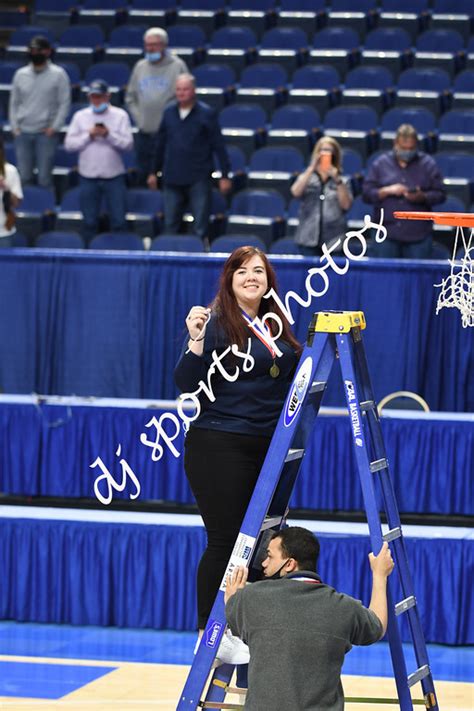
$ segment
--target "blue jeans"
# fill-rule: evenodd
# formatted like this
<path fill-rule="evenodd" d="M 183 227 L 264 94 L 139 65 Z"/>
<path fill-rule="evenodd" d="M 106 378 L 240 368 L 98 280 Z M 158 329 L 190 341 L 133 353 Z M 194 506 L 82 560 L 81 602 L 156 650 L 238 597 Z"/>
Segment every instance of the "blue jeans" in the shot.
<path fill-rule="evenodd" d="M 156 139 L 156 134 L 148 134 L 140 131 L 135 134 L 134 140 L 135 146 L 136 161 L 138 177 L 138 183 L 140 186 L 147 187 L 147 182 L 146 182 L 148 175 L 155 172 L 155 158 L 154 154 Z"/>
<path fill-rule="evenodd" d="M 427 259 L 431 258 L 432 242 L 432 235 L 416 242 L 403 242 L 387 239 L 380 243 L 372 242 L 369 252 L 370 257 L 386 258 Z"/>
<path fill-rule="evenodd" d="M 14 139 L 17 164 L 21 179 L 23 184 L 28 184 L 33 182 L 33 172 L 36 167 L 38 172 L 37 181 L 38 185 L 48 188 L 52 188 L 52 173 L 57 145 L 58 145 L 58 136 L 49 137 L 42 133 L 22 133 Z"/>
<path fill-rule="evenodd" d="M 80 206 L 83 216 L 83 235 L 87 243 L 97 234 L 102 202 L 104 200 L 109 219 L 111 231 L 124 231 L 126 227 L 125 213 L 126 209 L 126 188 L 125 177 L 123 174 L 110 179 L 94 178 L 86 178 L 80 175 L 80 193 L 79 198 Z"/>
<path fill-rule="evenodd" d="M 163 202 L 165 226 L 165 232 L 175 234 L 179 232 L 181 225 L 182 217 L 188 202 L 190 210 L 194 217 L 193 232 L 202 239 L 208 235 L 211 197 L 211 185 L 209 177 L 189 185 L 165 185 L 163 189 Z"/>

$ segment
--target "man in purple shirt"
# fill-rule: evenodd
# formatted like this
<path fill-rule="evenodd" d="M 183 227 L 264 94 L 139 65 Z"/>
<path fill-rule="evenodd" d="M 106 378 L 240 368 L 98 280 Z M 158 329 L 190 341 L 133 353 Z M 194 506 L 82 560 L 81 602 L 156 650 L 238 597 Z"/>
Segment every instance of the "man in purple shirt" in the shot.
<path fill-rule="evenodd" d="M 382 243 L 375 245 L 371 256 L 387 258 L 402 258 L 421 259 L 431 257 L 432 229 L 431 221 L 416 221 L 396 220 L 393 216 L 393 211 L 430 211 L 433 205 L 443 202 L 446 196 L 440 171 L 432 157 L 418 150 L 418 140 L 415 128 L 408 124 L 402 124 L 397 131 L 392 151 L 385 152 L 371 164 L 363 184 L 362 193 L 364 201 L 375 205 L 374 221 L 380 222 L 380 209 L 384 211 L 383 223 L 387 229 L 387 239 Z"/>
<path fill-rule="evenodd" d="M 125 168 L 121 153 L 133 149 L 133 139 L 130 120 L 125 110 L 111 105 L 108 85 L 103 80 L 95 80 L 88 89 L 90 106 L 75 113 L 67 132 L 64 143 L 66 150 L 79 153 L 80 205 L 83 216 L 83 232 L 85 240 L 89 242 L 97 233 L 102 200 L 104 199 L 112 231 L 123 231 L 126 227 L 125 211 L 126 193 Z"/>

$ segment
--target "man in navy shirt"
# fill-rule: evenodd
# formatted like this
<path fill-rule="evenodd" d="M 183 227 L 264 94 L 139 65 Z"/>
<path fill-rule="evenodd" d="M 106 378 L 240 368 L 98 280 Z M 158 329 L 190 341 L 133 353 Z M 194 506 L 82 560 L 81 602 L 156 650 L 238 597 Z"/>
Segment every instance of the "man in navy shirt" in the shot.
<path fill-rule="evenodd" d="M 432 228 L 431 221 L 416 221 L 396 220 L 393 216 L 393 211 L 430 211 L 433 205 L 443 202 L 446 196 L 440 171 L 432 157 L 418 150 L 418 140 L 415 128 L 408 124 L 402 124 L 397 130 L 393 150 L 384 153 L 372 163 L 365 178 L 362 191 L 364 201 L 375 204 L 374 218 L 376 222 L 380 222 L 380 208 L 384 211 L 383 222 L 388 232 L 386 241 L 374 246 L 373 256 L 388 258 L 409 258 L 416 259 L 429 258 L 431 254 L 432 236 Z"/>
<path fill-rule="evenodd" d="M 230 170 L 230 161 L 220 129 L 216 112 L 210 107 L 196 99 L 194 76 L 188 74 L 181 74 L 176 81 L 176 101 L 166 108 L 160 126 L 157 137 L 155 162 L 156 170 L 162 172 L 165 230 L 173 234 L 179 231 L 184 210 L 188 202 L 194 218 L 194 232 L 201 238 L 207 237 L 210 210 L 211 190 L 211 174 L 214 169 L 214 154 L 217 156 L 222 174 L 219 184 L 220 191 L 225 194 L 231 190 L 231 182 L 227 177 Z"/>

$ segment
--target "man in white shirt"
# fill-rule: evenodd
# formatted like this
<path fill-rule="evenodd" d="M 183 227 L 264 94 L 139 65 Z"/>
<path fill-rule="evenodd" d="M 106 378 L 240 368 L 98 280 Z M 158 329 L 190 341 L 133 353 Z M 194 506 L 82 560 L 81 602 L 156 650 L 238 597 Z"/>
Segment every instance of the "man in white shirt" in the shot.
<path fill-rule="evenodd" d="M 65 140 L 66 151 L 79 152 L 80 204 L 84 222 L 83 233 L 87 242 L 97 234 L 101 203 L 104 198 L 112 231 L 122 231 L 126 229 L 125 211 L 126 193 L 125 168 L 121 153 L 133 149 L 133 139 L 130 120 L 125 110 L 111 105 L 108 85 L 103 80 L 95 80 L 89 87 L 89 98 L 90 106 L 75 113 L 70 124 Z"/>

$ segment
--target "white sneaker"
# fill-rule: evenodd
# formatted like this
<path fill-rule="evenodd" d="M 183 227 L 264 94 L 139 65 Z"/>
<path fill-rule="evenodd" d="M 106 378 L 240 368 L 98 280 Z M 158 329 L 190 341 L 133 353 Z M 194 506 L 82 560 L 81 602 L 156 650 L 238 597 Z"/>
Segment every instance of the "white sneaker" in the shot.
<path fill-rule="evenodd" d="M 231 631 L 228 628 L 225 632 L 216 655 L 216 660 L 222 664 L 231 664 L 233 665 L 248 664 L 250 657 L 248 646 L 239 638 L 232 635 Z"/>

